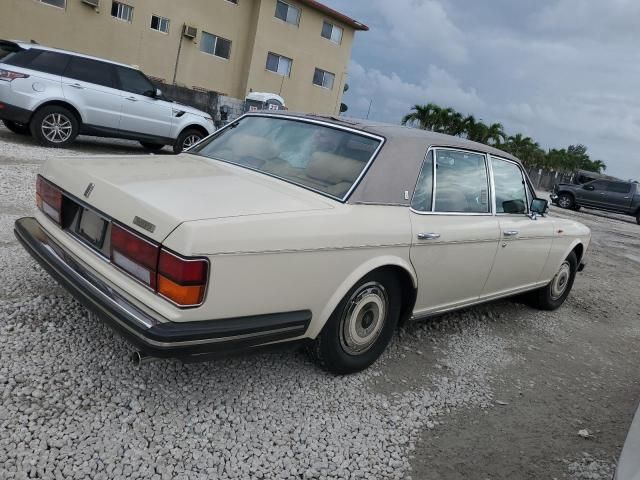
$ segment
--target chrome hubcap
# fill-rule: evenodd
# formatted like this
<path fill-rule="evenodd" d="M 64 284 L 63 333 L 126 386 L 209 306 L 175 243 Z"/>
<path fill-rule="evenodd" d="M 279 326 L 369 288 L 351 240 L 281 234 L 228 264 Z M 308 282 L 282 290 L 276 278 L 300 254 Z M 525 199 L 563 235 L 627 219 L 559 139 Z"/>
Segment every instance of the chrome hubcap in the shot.
<path fill-rule="evenodd" d="M 66 115 L 59 113 L 51 113 L 44 118 L 42 122 L 41 129 L 43 136 L 52 143 L 62 143 L 68 140 L 71 136 L 73 129 L 71 121 Z"/>
<path fill-rule="evenodd" d="M 341 319 L 340 330 L 340 339 L 343 350 L 349 355 L 359 355 L 370 349 L 378 338 L 384 326 L 388 309 L 388 298 L 384 288 L 379 282 L 369 282 L 353 293 L 348 302 Z"/>
<path fill-rule="evenodd" d="M 551 285 L 551 297 L 555 300 L 561 297 L 565 291 L 568 285 L 571 274 L 571 270 L 569 262 L 565 261 L 561 266 L 559 271 L 554 278 Z"/>
<path fill-rule="evenodd" d="M 569 198 L 565 196 L 561 196 L 558 201 L 560 207 L 565 208 L 569 208 L 571 202 Z"/>
<path fill-rule="evenodd" d="M 186 149 L 185 150 L 189 148 L 200 141 L 202 137 L 198 135 L 193 134 L 186 137 L 183 143 L 183 149 Z"/>

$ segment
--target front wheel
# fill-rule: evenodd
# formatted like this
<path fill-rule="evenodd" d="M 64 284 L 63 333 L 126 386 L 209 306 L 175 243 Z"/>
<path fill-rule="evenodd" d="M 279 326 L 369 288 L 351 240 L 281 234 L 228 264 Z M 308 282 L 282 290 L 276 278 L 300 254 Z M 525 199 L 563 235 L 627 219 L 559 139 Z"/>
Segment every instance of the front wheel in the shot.
<path fill-rule="evenodd" d="M 577 271 L 578 263 L 577 257 L 575 253 L 571 252 L 561 265 L 558 271 L 550 283 L 546 286 L 532 292 L 529 295 L 528 299 L 531 306 L 544 310 L 554 310 L 560 307 L 564 303 L 572 288 Z"/>
<path fill-rule="evenodd" d="M 28 125 L 7 120 L 2 120 L 7 129 L 19 135 L 30 135 L 30 130 Z"/>
<path fill-rule="evenodd" d="M 398 281 L 394 275 L 388 272 L 374 272 L 361 279 L 345 296 L 332 314 L 322 331 L 308 350 L 311 358 L 322 368 L 334 374 L 351 374 L 365 369 L 375 362 L 384 351 L 389 343 L 397 326 L 401 307 L 401 294 Z"/>
<path fill-rule="evenodd" d="M 173 149 L 174 153 L 178 154 L 194 145 L 204 138 L 204 136 L 199 130 L 190 128 L 185 130 L 179 135 L 174 144 Z"/>
<path fill-rule="evenodd" d="M 570 195 L 565 193 L 558 195 L 558 199 L 557 202 L 560 207 L 564 209 L 571 209 L 575 207 L 575 203 L 574 198 Z"/>
<path fill-rule="evenodd" d="M 66 108 L 56 105 L 51 105 L 43 108 L 37 111 L 33 116 L 30 123 L 30 130 L 34 138 L 43 146 L 58 148 L 65 147 L 74 141 L 79 132 L 79 123 L 75 115 Z"/>

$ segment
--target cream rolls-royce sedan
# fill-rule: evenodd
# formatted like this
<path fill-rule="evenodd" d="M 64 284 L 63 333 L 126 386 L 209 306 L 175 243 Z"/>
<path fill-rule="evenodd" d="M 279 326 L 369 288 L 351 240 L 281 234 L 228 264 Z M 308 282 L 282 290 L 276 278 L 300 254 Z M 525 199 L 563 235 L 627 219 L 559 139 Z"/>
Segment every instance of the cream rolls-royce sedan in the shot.
<path fill-rule="evenodd" d="M 538 198 L 519 160 L 497 149 L 458 138 L 393 125 L 310 115 L 249 113 L 178 156 L 132 156 L 60 158 L 46 162 L 37 179 L 37 214 L 15 222 L 15 233 L 29 253 L 79 301 L 121 333 L 134 345 L 139 359 L 173 357 L 190 360 L 275 344 L 302 341 L 320 366 L 337 374 L 355 372 L 370 366 L 385 349 L 400 323 L 523 293 L 533 307 L 557 309 L 569 295 L 577 272 L 582 271 L 591 231 L 578 222 L 547 216 L 547 201 Z"/>

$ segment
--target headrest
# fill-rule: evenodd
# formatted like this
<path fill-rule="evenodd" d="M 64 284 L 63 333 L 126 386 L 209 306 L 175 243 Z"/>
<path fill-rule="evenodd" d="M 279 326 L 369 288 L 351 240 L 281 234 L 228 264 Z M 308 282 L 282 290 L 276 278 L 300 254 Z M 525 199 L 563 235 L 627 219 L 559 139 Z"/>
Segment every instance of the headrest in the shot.
<path fill-rule="evenodd" d="M 365 164 L 363 162 L 346 157 L 322 152 L 317 152 L 312 155 L 311 160 L 306 168 L 305 172 L 308 177 L 331 184 L 337 184 L 343 182 L 349 182 L 353 183 L 361 172 Z"/>
<path fill-rule="evenodd" d="M 232 151 L 235 157 L 255 157 L 264 160 L 268 160 L 277 157 L 277 150 L 272 141 L 258 136 L 243 134 L 237 134 L 228 140 L 226 147 Z"/>

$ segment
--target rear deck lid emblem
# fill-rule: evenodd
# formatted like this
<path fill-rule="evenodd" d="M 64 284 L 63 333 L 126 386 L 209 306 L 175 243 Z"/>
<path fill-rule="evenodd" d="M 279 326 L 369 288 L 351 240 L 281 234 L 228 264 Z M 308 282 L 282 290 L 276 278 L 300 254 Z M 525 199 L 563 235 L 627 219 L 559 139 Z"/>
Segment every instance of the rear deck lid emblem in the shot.
<path fill-rule="evenodd" d="M 155 231 L 156 227 L 154 224 L 137 216 L 135 216 L 133 220 L 133 223 L 138 226 L 151 233 Z"/>
<path fill-rule="evenodd" d="M 93 182 L 89 183 L 83 194 L 85 198 L 89 198 L 95 186 Z"/>

